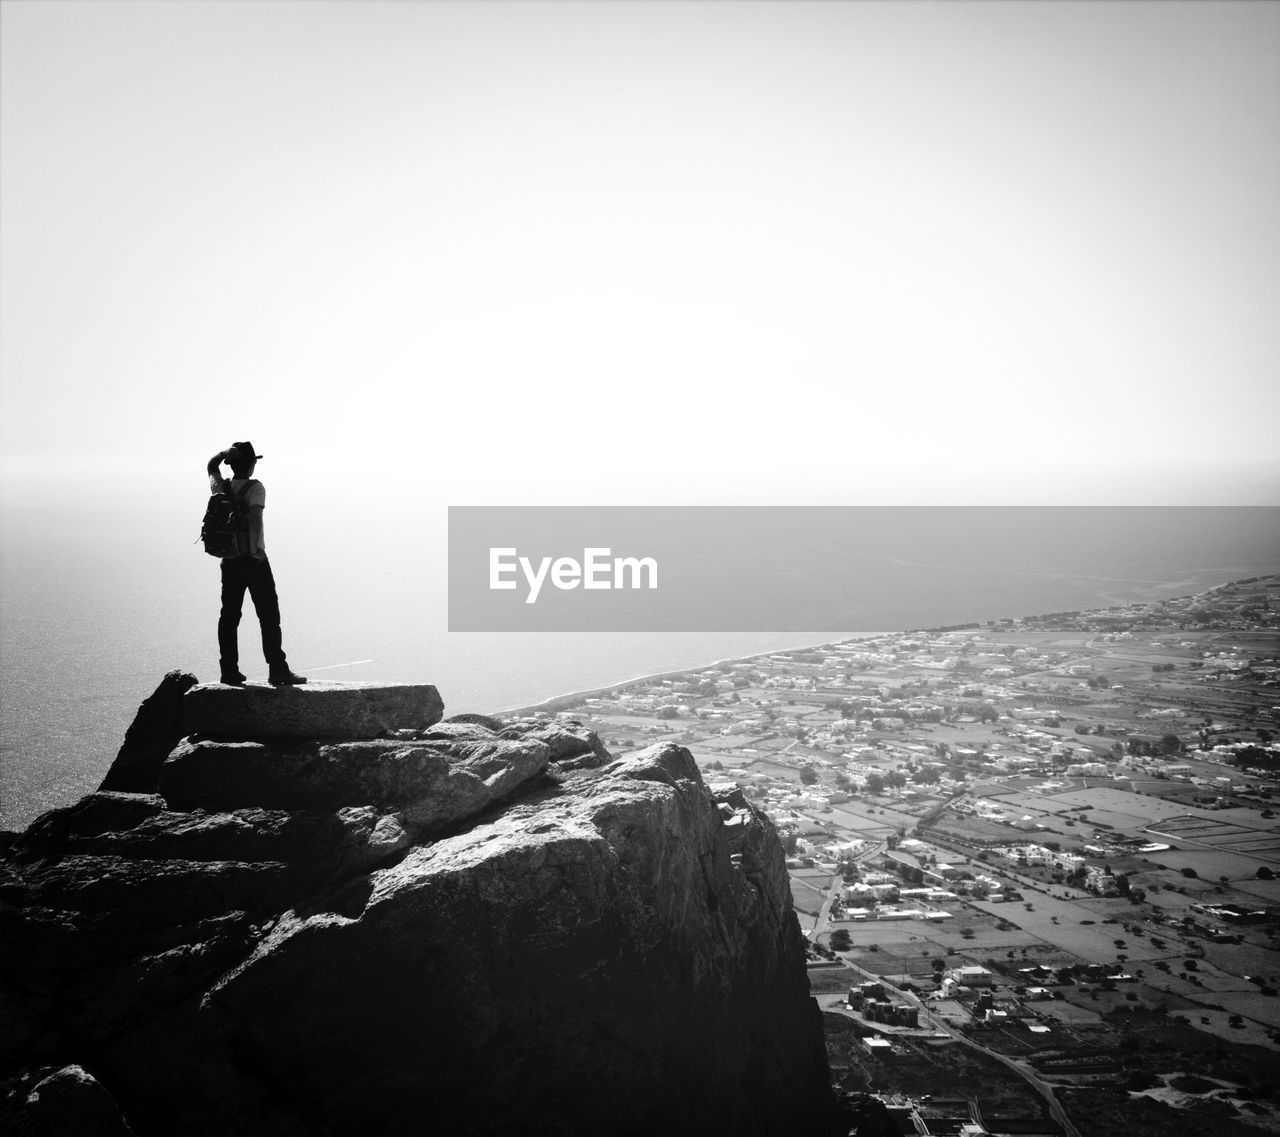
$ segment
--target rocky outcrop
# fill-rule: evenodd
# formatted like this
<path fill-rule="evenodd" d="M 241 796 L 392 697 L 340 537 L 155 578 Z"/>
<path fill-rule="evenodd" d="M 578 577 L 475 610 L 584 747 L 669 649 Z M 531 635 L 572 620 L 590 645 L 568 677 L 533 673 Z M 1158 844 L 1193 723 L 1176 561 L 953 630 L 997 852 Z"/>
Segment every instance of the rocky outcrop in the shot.
<path fill-rule="evenodd" d="M 165 764 L 160 777 L 160 795 L 175 808 L 332 808 L 355 801 L 398 806 L 411 826 L 433 829 L 469 817 L 543 772 L 549 764 L 548 746 L 537 741 L 513 742 L 456 734 L 449 739 L 419 741 L 367 740 L 330 744 L 183 740 Z"/>
<path fill-rule="evenodd" d="M 382 685 L 347 683 L 315 683 L 295 687 L 198 685 L 185 692 L 183 713 L 186 734 L 251 739 L 288 738 L 343 739 L 370 738 L 388 730 L 426 728 L 442 719 L 443 703 L 436 687 L 428 685 Z"/>
<path fill-rule="evenodd" d="M 384 737 L 342 741 L 270 735 L 236 739 L 203 717 L 206 737 L 186 737 L 165 760 L 155 794 L 98 793 L 41 818 L 7 850 L 0 875 L 0 1011 L 12 1025 L 0 1048 L 7 1071 L 80 1064 L 63 1082 L 78 1094 L 92 1081 L 140 1134 L 827 1134 L 833 1123 L 820 1018 L 808 993 L 803 950 L 776 831 L 731 782 L 707 787 L 687 749 L 667 744 L 615 761 L 582 724 L 544 720 L 437 722 L 380 728 Z"/>
<path fill-rule="evenodd" d="M 43 1078 L 27 1096 L 25 1106 L 35 1134 L 41 1137 L 127 1137 L 132 1133 L 111 1095 L 82 1067 L 69 1065 Z"/>
<path fill-rule="evenodd" d="M 560 769 L 592 767 L 608 760 L 610 756 L 596 735 L 576 720 L 551 722 L 544 719 L 533 719 L 515 723 L 503 730 L 499 737 L 510 739 L 515 738 L 544 743 L 548 748 L 550 760 Z"/>
<path fill-rule="evenodd" d="M 142 703 L 124 738 L 121 748 L 99 788 L 105 791 L 136 792 L 146 793 L 155 791 L 161 766 L 172 749 L 187 732 L 183 720 L 183 696 L 198 683 L 194 675 L 174 670 L 168 673 L 152 695 Z"/>

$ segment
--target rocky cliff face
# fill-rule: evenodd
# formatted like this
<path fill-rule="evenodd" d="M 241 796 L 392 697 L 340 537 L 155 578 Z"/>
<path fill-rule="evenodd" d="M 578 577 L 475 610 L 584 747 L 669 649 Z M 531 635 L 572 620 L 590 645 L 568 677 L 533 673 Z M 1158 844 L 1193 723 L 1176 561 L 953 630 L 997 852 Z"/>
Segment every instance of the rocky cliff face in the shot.
<path fill-rule="evenodd" d="M 144 707 L 108 780 L 138 792 L 100 791 L 10 837 L 0 877 L 0 1011 L 7 1024 L 0 1041 L 10 1126 L 37 1132 L 106 1132 L 209 1134 L 830 1134 L 833 1124 L 820 1019 L 810 995 L 781 849 L 772 825 L 731 784 L 705 785 L 688 750 L 666 744 L 614 761 L 591 733 L 570 723 L 443 722 L 435 688 L 312 688 L 304 692 L 200 687 L 171 675 Z"/>

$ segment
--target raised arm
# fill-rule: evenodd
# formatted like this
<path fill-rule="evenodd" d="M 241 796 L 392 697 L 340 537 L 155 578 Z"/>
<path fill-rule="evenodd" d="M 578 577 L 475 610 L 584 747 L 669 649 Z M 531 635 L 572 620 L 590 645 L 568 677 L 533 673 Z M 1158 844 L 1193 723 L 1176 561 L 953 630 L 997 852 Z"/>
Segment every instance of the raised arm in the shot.
<path fill-rule="evenodd" d="M 220 471 L 221 463 L 227 459 L 227 450 L 216 453 L 207 463 L 207 473 L 209 477 L 211 493 L 217 493 L 223 490 L 225 482 Z"/>

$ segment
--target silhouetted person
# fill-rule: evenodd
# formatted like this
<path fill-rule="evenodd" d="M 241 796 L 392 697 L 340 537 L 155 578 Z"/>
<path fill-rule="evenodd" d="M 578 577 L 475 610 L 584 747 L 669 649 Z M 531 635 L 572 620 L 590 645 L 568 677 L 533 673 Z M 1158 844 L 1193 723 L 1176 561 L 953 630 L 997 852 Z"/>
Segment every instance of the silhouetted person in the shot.
<path fill-rule="evenodd" d="M 238 666 L 238 631 L 245 590 L 249 592 L 260 623 L 263 651 L 269 670 L 269 682 L 274 685 L 293 685 L 305 683 L 306 679 L 293 673 L 289 668 L 282 646 L 279 605 L 273 576 L 264 545 L 262 516 L 266 498 L 265 486 L 253 479 L 256 462 L 260 457 L 248 441 L 235 443 L 209 460 L 207 467 L 212 492 L 241 492 L 249 508 L 248 551 L 236 556 L 221 559 L 221 608 L 218 626 L 221 683 L 239 686 L 246 682 Z M 229 482 L 221 476 L 220 466 L 224 461 L 229 465 L 233 475 Z"/>

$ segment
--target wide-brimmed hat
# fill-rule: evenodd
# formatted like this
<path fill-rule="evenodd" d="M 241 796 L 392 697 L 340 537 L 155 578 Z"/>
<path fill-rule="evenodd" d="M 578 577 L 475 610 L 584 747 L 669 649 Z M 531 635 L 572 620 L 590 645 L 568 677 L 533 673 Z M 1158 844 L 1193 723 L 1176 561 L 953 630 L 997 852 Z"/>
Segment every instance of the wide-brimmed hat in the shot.
<path fill-rule="evenodd" d="M 245 441 L 232 443 L 230 450 L 238 452 L 244 458 L 261 459 L 265 456 L 256 453 L 256 449 L 251 442 Z"/>

